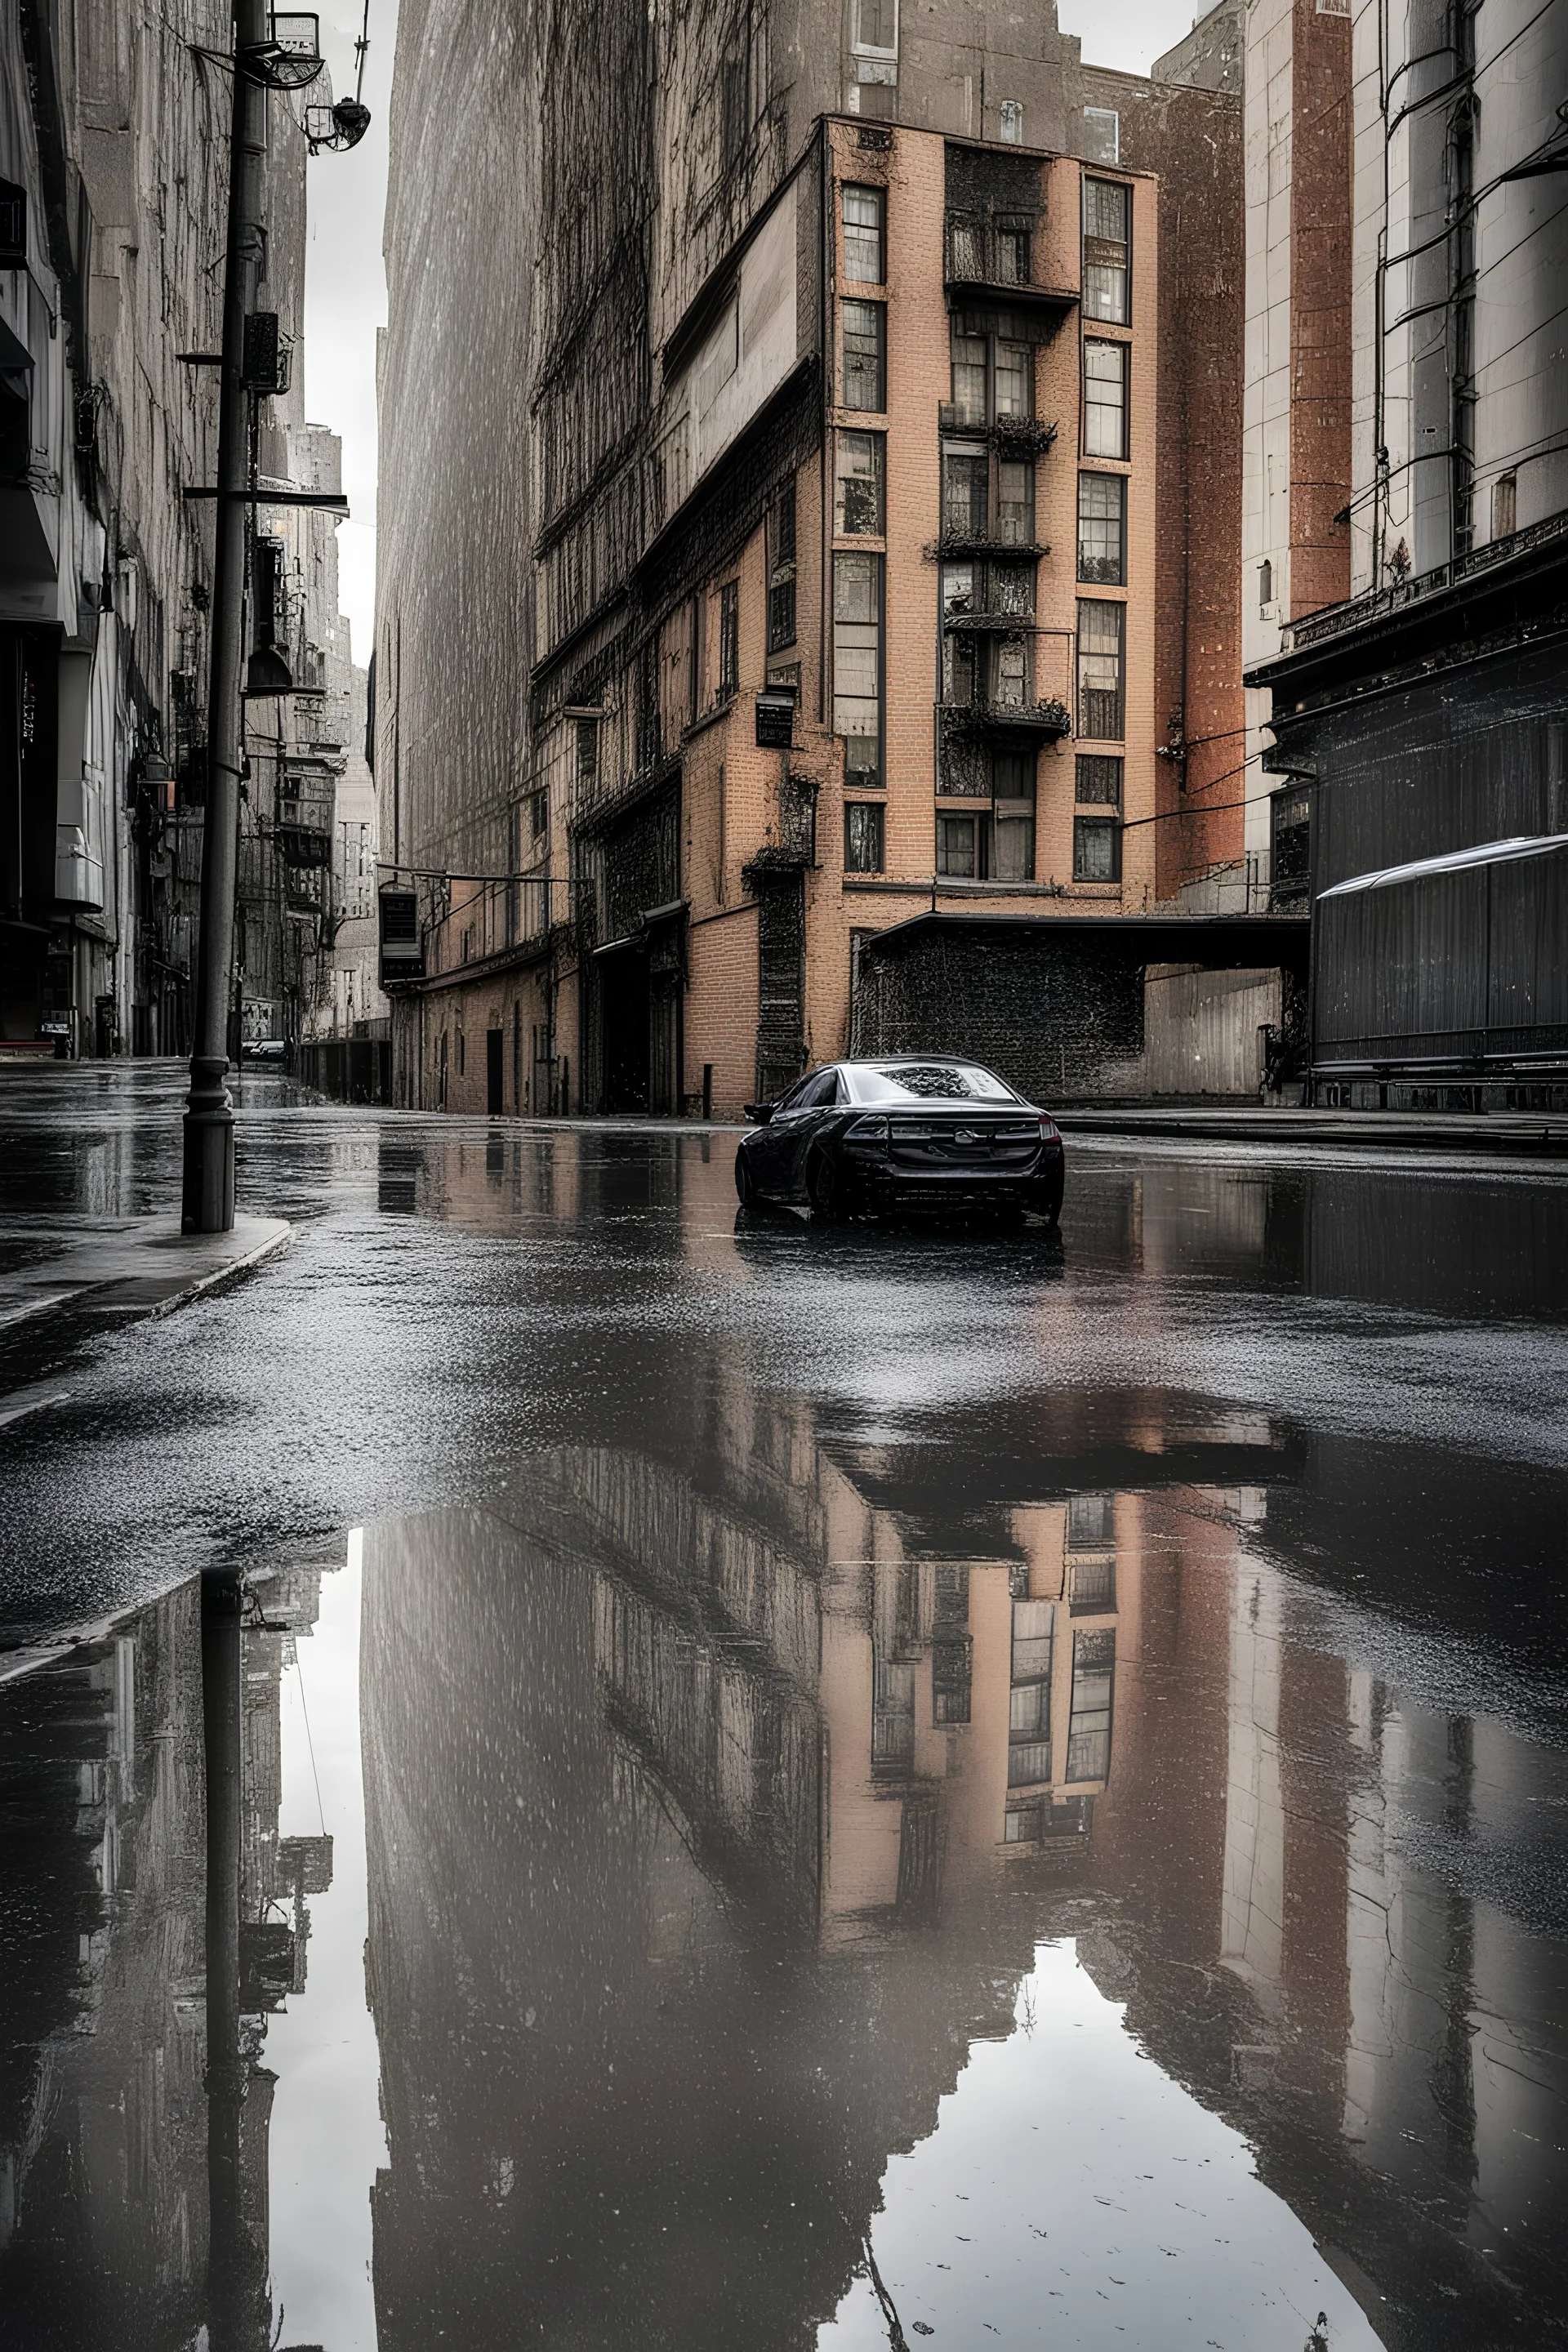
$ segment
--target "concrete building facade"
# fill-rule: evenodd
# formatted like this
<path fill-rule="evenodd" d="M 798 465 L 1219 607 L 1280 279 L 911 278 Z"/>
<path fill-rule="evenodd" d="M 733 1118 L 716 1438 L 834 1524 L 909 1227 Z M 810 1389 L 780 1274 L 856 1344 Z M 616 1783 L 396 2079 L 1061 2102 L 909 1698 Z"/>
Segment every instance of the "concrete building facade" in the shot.
<path fill-rule="evenodd" d="M 384 497 L 374 736 L 384 845 L 416 908 L 424 975 L 395 997 L 397 1098 L 489 1112 L 730 1110 L 847 1048 L 859 942 L 922 906 L 1144 911 L 1232 854 L 1204 809 L 1237 728 L 1235 511 L 1186 473 L 1185 447 L 1210 449 L 1216 482 L 1240 425 L 1223 369 L 1167 365 L 1164 273 L 1178 220 L 1152 162 L 1195 155 L 1179 202 L 1239 186 L 1239 100 L 1205 68 L 1170 89 L 1089 73 L 1047 19 L 1022 36 L 1002 10 L 978 12 L 974 54 L 900 25 L 897 9 L 848 11 L 841 56 L 811 9 L 727 9 L 696 25 L 621 26 L 591 10 L 509 31 L 471 83 L 473 36 L 432 4 L 401 27 L 388 236 L 392 317 L 382 361 Z M 458 167 L 432 148 L 430 76 L 483 123 Z M 1239 305 L 1222 201 L 1205 217 L 1215 292 Z M 459 369 L 441 365 L 477 282 L 484 294 Z M 471 193 L 506 156 L 500 232 Z M 526 383 L 530 466 L 506 446 Z M 591 138 L 579 116 L 588 89 L 603 120 Z M 607 135 L 626 168 L 602 173 Z"/>

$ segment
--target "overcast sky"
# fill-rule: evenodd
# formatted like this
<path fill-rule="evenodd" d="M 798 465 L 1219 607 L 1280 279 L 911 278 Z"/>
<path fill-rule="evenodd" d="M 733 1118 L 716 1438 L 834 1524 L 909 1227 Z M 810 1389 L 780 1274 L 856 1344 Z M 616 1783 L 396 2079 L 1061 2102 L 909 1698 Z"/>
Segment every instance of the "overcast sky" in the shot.
<path fill-rule="evenodd" d="M 376 331 L 386 320 L 381 239 L 386 179 L 388 108 L 398 0 L 369 0 L 370 47 L 363 90 L 373 123 L 363 142 L 348 154 L 321 154 L 309 167 L 310 243 L 305 326 L 305 400 L 310 421 L 328 425 L 342 437 L 344 486 L 353 519 L 339 529 L 341 602 L 352 623 L 354 657 L 364 664 L 374 643 Z M 1081 37 L 1086 61 L 1142 73 L 1205 12 L 1194 0 L 1059 0 L 1060 28 Z M 353 93 L 353 44 L 360 29 L 364 0 L 319 0 L 323 44 L 337 96 Z"/>

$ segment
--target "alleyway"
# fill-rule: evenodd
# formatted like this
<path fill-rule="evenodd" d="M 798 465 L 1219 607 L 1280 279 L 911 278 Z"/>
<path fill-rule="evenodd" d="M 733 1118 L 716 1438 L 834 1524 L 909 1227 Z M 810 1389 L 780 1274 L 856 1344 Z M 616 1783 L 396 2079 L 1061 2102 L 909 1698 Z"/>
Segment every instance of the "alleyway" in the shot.
<path fill-rule="evenodd" d="M 0 1689 L 0 2337 L 7 2346 L 193 2345 L 205 2315 L 201 1719 L 195 1571 L 238 1553 L 253 1578 L 246 1648 L 243 2004 L 256 2064 L 243 2120 L 248 2225 L 258 2243 L 253 2341 L 359 2347 L 904 2346 L 1533 2347 L 1568 2339 L 1561 2213 L 1568 2200 L 1568 1688 L 1563 1638 L 1568 1176 L 1549 1167 L 1073 1137 L 1062 1235 L 847 1229 L 736 1215 L 732 1134 L 659 1124 L 547 1128 L 328 1108 L 250 1075 L 240 1087 L 240 1209 L 292 1222 L 292 1244 L 231 1289 L 147 1321 L 102 1293 L 0 1325 L 0 1638 L 11 1649 L 97 1622 L 95 1637 Z M 166 1064 L 16 1073 L 0 1094 L 1 1275 L 45 1258 L 63 1230 L 146 1214 L 176 1198 L 182 1073 Z"/>

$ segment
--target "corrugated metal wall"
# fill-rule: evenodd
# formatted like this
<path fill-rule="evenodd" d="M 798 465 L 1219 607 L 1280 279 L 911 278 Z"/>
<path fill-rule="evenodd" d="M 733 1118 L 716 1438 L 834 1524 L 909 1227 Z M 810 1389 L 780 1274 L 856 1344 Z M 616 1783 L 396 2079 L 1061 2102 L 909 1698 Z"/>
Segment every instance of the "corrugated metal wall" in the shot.
<path fill-rule="evenodd" d="M 1568 849 L 1319 899 L 1314 940 L 1314 1066 L 1483 1060 L 1568 1049 Z"/>

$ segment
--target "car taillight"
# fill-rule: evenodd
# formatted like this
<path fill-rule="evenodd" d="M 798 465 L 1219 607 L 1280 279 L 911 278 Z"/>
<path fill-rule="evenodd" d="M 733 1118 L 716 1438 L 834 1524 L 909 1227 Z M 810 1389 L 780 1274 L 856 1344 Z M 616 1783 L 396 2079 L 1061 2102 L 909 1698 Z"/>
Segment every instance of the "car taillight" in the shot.
<path fill-rule="evenodd" d="M 1058 1132 L 1052 1119 L 1042 1112 L 1038 1118 L 1038 1128 L 1039 1139 L 1042 1143 L 1058 1140 Z"/>

